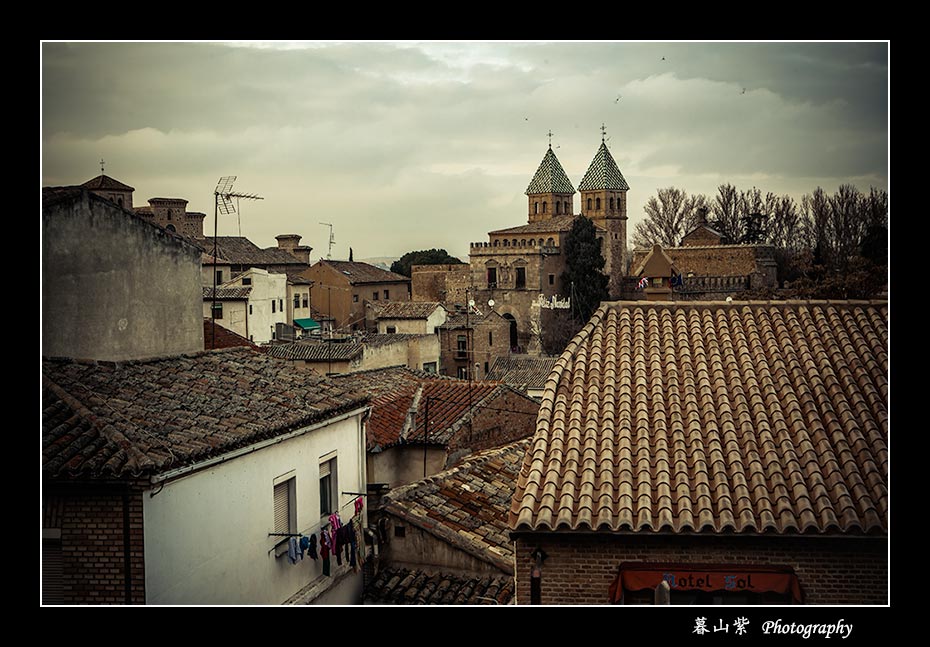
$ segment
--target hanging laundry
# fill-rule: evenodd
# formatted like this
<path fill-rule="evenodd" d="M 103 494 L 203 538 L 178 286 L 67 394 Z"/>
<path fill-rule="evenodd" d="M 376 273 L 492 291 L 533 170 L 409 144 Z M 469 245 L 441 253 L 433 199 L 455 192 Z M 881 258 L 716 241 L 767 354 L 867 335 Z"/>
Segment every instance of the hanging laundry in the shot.
<path fill-rule="evenodd" d="M 353 520 L 353 527 L 356 537 L 356 545 L 358 553 L 359 566 L 364 565 L 365 561 L 365 551 L 366 553 L 364 538 L 364 532 L 362 526 L 361 518 L 357 518 Z"/>
<path fill-rule="evenodd" d="M 297 539 L 294 537 L 290 537 L 288 540 L 288 561 L 292 564 L 296 564 L 298 560 L 297 556 L 299 552 Z"/>
<path fill-rule="evenodd" d="M 363 497 L 359 496 L 355 501 L 355 514 L 356 516 L 360 515 L 363 509 L 364 505 Z"/>
<path fill-rule="evenodd" d="M 317 538 L 315 534 L 312 534 L 308 541 L 308 548 L 307 550 L 308 556 L 314 560 L 318 560 L 317 549 Z"/>
<path fill-rule="evenodd" d="M 320 548 L 320 555 L 322 559 L 323 575 L 326 576 L 330 576 L 331 571 L 330 558 L 329 556 L 330 540 L 325 530 L 321 531 Z"/>
<path fill-rule="evenodd" d="M 300 552 L 302 558 L 304 553 L 308 550 L 310 543 L 309 538 L 305 536 L 301 536 L 299 543 Z"/>
<path fill-rule="evenodd" d="M 350 526 L 347 529 L 349 532 L 350 537 L 348 546 L 350 550 L 350 555 L 349 560 L 354 572 L 358 572 L 357 555 L 357 551 L 358 549 L 356 533 L 354 531 L 354 527 L 358 517 L 352 519 Z"/>

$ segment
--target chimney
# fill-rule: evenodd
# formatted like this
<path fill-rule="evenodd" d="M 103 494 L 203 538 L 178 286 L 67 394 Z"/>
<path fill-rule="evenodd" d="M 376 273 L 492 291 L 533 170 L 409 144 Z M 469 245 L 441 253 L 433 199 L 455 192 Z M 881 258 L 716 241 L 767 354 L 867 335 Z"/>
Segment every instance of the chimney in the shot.
<path fill-rule="evenodd" d="M 278 243 L 278 248 L 287 252 L 306 265 L 310 265 L 310 253 L 313 248 L 309 246 L 298 245 L 302 236 L 295 234 L 282 234 L 275 237 Z"/>
<path fill-rule="evenodd" d="M 699 207 L 697 211 L 697 226 L 707 226 L 707 214 L 708 210 L 707 207 Z"/>

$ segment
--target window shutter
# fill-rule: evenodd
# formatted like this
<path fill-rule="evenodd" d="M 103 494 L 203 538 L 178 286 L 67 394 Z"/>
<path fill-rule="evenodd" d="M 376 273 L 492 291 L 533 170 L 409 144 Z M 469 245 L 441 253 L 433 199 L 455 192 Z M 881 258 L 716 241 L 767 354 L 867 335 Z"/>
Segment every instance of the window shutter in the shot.
<path fill-rule="evenodd" d="M 282 533 L 290 533 L 289 516 L 289 481 L 285 481 L 274 486 L 274 508 L 275 532 Z"/>
<path fill-rule="evenodd" d="M 331 475 L 331 461 L 327 461 L 320 464 L 320 478 Z"/>

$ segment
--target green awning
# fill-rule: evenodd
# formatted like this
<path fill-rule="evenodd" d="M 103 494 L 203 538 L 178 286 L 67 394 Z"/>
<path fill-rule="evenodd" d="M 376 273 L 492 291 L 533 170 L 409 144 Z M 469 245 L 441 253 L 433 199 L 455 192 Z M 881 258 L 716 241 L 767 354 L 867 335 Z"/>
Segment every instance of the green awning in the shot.
<path fill-rule="evenodd" d="M 294 324 L 304 330 L 310 330 L 314 329 L 321 328 L 321 324 L 311 318 L 304 318 L 302 319 L 295 319 Z"/>

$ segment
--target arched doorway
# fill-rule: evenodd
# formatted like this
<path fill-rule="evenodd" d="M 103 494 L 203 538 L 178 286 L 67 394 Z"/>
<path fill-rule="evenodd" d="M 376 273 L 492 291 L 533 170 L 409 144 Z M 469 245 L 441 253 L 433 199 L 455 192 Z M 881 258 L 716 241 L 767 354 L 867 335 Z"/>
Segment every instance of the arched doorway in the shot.
<path fill-rule="evenodd" d="M 517 323 L 515 318 L 512 314 L 506 313 L 502 315 L 510 324 L 509 334 L 511 351 L 516 353 L 518 350 L 518 342 Z"/>

